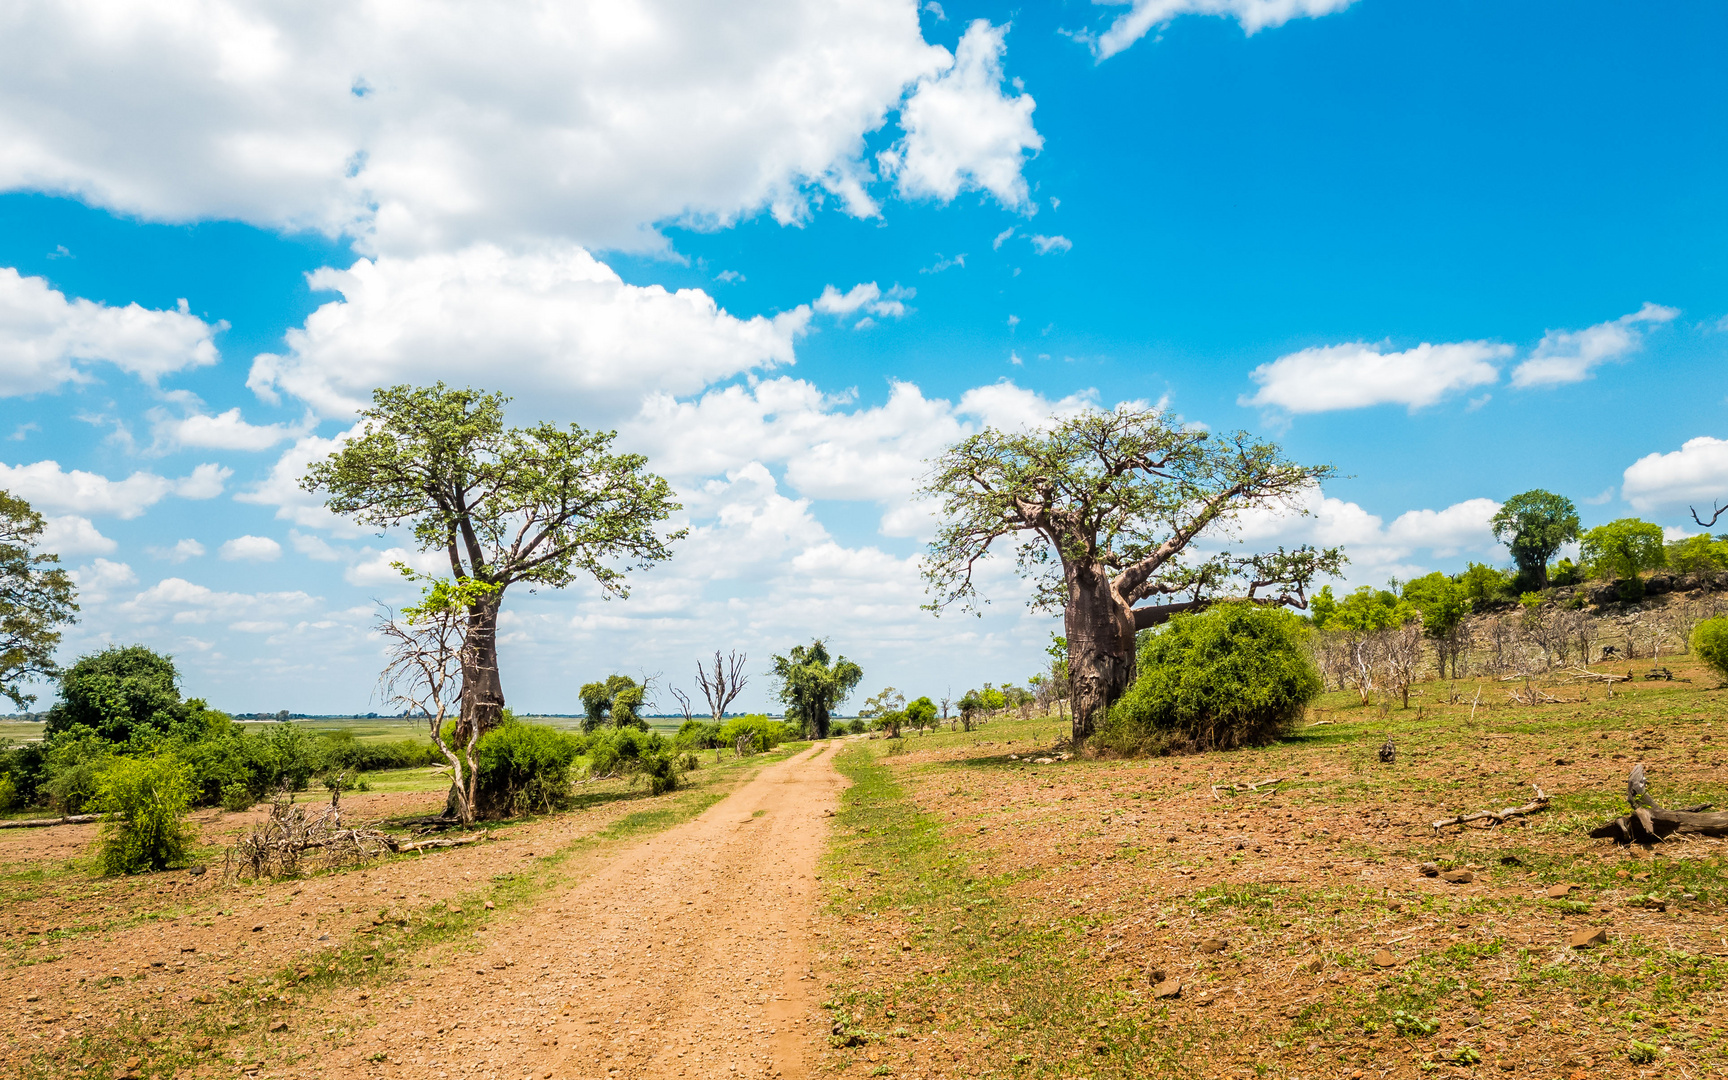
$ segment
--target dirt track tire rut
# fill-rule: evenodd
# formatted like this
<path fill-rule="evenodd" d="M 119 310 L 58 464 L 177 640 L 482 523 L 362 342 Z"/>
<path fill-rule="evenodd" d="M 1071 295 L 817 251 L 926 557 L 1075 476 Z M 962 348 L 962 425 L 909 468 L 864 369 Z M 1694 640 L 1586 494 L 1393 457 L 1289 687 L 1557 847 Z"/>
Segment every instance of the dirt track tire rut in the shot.
<path fill-rule="evenodd" d="M 320 1072 L 329 1077 L 536 1078 L 778 1077 L 785 1080 L 806 1076 L 824 1033 L 811 966 L 810 930 L 818 900 L 817 863 L 827 838 L 827 819 L 846 783 L 832 767 L 833 745 L 825 743 L 772 766 L 697 817 L 629 848 L 573 886 L 550 893 L 525 912 L 490 929 L 482 953 L 467 953 L 401 987 L 416 1003 L 386 1016 L 347 1049 L 328 1055 Z"/>

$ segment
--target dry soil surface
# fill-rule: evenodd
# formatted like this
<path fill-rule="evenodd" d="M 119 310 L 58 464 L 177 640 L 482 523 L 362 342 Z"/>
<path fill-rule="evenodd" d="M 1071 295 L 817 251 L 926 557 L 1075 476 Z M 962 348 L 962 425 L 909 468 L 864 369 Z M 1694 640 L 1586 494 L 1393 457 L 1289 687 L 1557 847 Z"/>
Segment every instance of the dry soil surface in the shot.
<path fill-rule="evenodd" d="M 825 744 L 767 769 L 707 812 L 631 848 L 570 888 L 549 894 L 519 916 L 491 927 L 482 952 L 461 955 L 394 988 L 394 1001 L 359 1000 L 359 991 L 343 991 L 357 1012 L 379 1012 L 377 1023 L 350 1044 L 304 1064 L 304 1072 L 330 1077 L 630 1077 L 804 1076 L 825 1022 L 817 1006 L 817 979 L 810 970 L 809 930 L 819 896 L 816 869 L 843 782 Z"/>

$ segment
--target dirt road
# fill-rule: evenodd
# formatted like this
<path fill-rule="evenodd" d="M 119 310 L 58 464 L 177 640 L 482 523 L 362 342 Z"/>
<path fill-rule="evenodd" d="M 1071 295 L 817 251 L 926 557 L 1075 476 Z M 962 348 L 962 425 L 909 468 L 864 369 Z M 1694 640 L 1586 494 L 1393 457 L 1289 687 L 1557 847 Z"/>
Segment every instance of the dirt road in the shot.
<path fill-rule="evenodd" d="M 764 772 L 702 815 L 632 848 L 569 889 L 551 894 L 529 911 L 486 932 L 484 950 L 394 986 L 396 1001 L 355 1002 L 356 1009 L 390 1009 L 350 1047 L 327 1055 L 318 1071 L 328 1077 L 620 1078 L 760 1076 L 790 1078 L 806 1076 L 806 1057 L 823 1036 L 815 979 L 809 970 L 809 929 L 818 899 L 817 862 L 827 835 L 825 820 L 845 782 L 832 768 L 830 744 L 822 744 Z"/>

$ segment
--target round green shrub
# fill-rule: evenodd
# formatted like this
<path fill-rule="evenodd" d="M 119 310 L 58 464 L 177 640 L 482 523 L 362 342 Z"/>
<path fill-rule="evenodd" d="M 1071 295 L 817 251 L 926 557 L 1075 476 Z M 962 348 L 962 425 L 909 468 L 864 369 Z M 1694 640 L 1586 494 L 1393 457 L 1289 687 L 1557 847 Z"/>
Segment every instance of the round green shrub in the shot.
<path fill-rule="evenodd" d="M 1699 622 L 1694 628 L 1691 638 L 1691 648 L 1702 659 L 1724 680 L 1728 682 L 1728 617 L 1717 617 Z"/>
<path fill-rule="evenodd" d="M 1305 645 L 1306 628 L 1300 618 L 1287 610 L 1243 602 L 1220 604 L 1200 614 L 1176 616 L 1162 628 L 1142 634 L 1138 657 L 1139 673 L 1136 682 L 1112 708 L 1096 741 L 1099 748 L 1124 754 L 1213 750 L 1270 743 L 1288 732 L 1324 686 Z"/>
<path fill-rule="evenodd" d="M 185 766 L 170 757 L 134 758 L 118 757 L 100 774 L 93 806 L 105 815 L 98 847 L 98 861 L 103 875 L 129 874 L 162 869 L 183 860 L 191 837 L 184 820 L 195 790 Z"/>
<path fill-rule="evenodd" d="M 549 812 L 565 808 L 572 799 L 572 768 L 582 749 L 582 738 L 547 726 L 510 719 L 482 735 L 476 748 L 478 779 L 477 812 L 483 816 L 504 816 L 537 811 Z"/>
<path fill-rule="evenodd" d="M 252 791 L 244 782 L 232 782 L 223 786 L 221 790 L 221 804 L 225 810 L 232 812 L 242 812 L 249 809 L 255 802 Z"/>

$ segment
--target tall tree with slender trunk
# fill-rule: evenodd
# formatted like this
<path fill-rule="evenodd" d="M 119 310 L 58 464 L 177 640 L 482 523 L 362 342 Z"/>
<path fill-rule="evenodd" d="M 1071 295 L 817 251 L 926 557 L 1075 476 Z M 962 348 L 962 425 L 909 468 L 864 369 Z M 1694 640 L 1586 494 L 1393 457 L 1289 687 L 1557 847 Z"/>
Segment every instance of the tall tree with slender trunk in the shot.
<path fill-rule="evenodd" d="M 1242 433 L 1214 434 L 1175 422 L 1156 409 L 1091 410 L 1053 423 L 1051 430 L 1008 433 L 989 428 L 950 447 L 935 461 L 921 494 L 939 503 L 941 524 L 924 563 L 934 611 L 955 604 L 976 611 L 975 570 L 998 540 L 1014 537 L 1020 570 L 1036 583 L 1034 606 L 1063 610 L 1075 740 L 1083 743 L 1135 677 L 1135 633 L 1229 595 L 1262 603 L 1306 607 L 1306 589 L 1317 574 L 1337 572 L 1344 560 L 1340 549 L 1301 548 L 1245 555 L 1221 553 L 1195 560 L 1188 550 L 1199 537 L 1226 540 L 1238 515 L 1255 510 L 1301 513 L 1302 498 L 1334 471 L 1328 466 L 1302 466 L 1287 460 L 1277 446 Z"/>
<path fill-rule="evenodd" d="M 627 596 L 626 574 L 670 558 L 669 543 L 685 533 L 661 534 L 660 525 L 680 507 L 665 479 L 647 470 L 646 457 L 612 452 L 615 433 L 541 423 L 520 429 L 504 426 L 504 395 L 439 384 L 429 387 L 399 386 L 377 389 L 357 435 L 324 460 L 311 465 L 301 484 L 307 491 L 328 492 L 326 505 L 336 513 L 377 528 L 408 527 L 421 550 L 445 554 L 454 584 L 485 586 L 467 590 L 457 742 L 467 743 L 470 729 L 482 733 L 498 723 L 505 702 L 497 656 L 497 622 L 506 589 L 515 584 L 556 589 L 587 576 L 609 596 Z"/>

